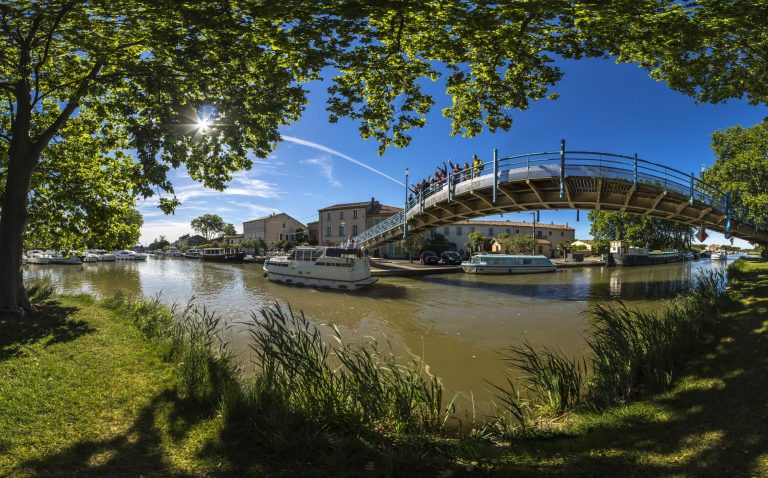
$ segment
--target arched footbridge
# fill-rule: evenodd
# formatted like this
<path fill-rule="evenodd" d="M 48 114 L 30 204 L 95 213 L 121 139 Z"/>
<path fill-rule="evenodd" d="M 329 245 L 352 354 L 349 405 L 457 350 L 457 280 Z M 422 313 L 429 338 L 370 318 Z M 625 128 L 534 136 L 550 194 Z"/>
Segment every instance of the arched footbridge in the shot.
<path fill-rule="evenodd" d="M 405 233 L 419 232 L 443 225 L 480 216 L 528 211 L 566 209 L 617 211 L 651 216 L 714 230 L 755 243 L 768 244 L 768 224 L 748 220 L 745 211 L 731 206 L 730 195 L 690 174 L 633 156 L 587 151 L 566 151 L 563 141 L 560 151 L 525 154 L 500 158 L 494 149 L 492 161 L 485 162 L 481 171 L 470 169 L 448 175 L 447 179 L 432 184 L 416 196 L 410 197 L 404 210 L 384 220 L 355 237 L 356 243 L 372 247 L 397 239 Z"/>

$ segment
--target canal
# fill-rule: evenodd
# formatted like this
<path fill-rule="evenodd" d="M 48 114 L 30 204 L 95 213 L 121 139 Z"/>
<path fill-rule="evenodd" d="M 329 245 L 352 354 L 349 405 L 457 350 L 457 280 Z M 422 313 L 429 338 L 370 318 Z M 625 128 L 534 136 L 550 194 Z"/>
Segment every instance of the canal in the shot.
<path fill-rule="evenodd" d="M 505 372 L 498 353 L 500 349 L 523 340 L 560 349 L 569 354 L 579 354 L 584 348 L 585 313 L 594 303 L 618 300 L 641 307 L 655 307 L 664 299 L 685 291 L 699 269 L 725 268 L 725 263 L 707 260 L 659 266 L 630 268 L 590 267 L 560 270 L 554 273 L 504 276 L 483 276 L 463 274 L 438 275 L 421 278 L 382 278 L 370 288 L 351 293 L 312 290 L 271 283 L 263 277 L 262 266 L 257 264 L 236 265 L 209 263 L 181 258 L 149 258 L 147 262 L 121 262 L 86 264 L 82 266 L 25 266 L 25 278 L 49 279 L 61 292 L 109 296 L 119 289 L 148 298 L 161 293 L 162 302 L 184 304 L 191 298 L 213 310 L 229 323 L 228 335 L 234 350 L 246 366 L 250 362 L 244 323 L 261 307 L 279 302 L 301 311 L 318 324 L 336 325 L 348 341 L 357 341 L 369 336 L 390 342 L 397 354 L 410 353 L 424 358 L 431 372 L 441 378 L 450 397 L 457 391 L 473 397 L 478 408 L 483 411 L 494 395 L 487 381 L 502 385 Z"/>

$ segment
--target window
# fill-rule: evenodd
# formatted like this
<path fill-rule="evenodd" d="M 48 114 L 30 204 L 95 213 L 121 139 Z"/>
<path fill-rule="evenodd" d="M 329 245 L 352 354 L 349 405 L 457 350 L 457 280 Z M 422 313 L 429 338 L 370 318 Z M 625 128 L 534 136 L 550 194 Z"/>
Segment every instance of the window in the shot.
<path fill-rule="evenodd" d="M 327 212 L 326 219 L 327 221 L 331 221 L 331 212 Z"/>
<path fill-rule="evenodd" d="M 552 236 L 552 231 L 549 231 L 549 236 Z"/>
<path fill-rule="evenodd" d="M 283 233 L 279 234 L 279 240 L 281 240 L 282 242 L 283 238 L 283 234 L 281 234 Z"/>
<path fill-rule="evenodd" d="M 458 226 L 460 227 L 456 227 L 456 234 L 457 236 L 461 236 L 463 234 L 462 229 L 462 227 Z"/>
<path fill-rule="evenodd" d="M 470 232 L 471 233 L 475 232 L 475 227 L 473 226 L 469 228 Z"/>
<path fill-rule="evenodd" d="M 561 231 L 561 237 L 564 237 L 564 233 L 565 232 Z"/>
<path fill-rule="evenodd" d="M 540 238 L 543 236 L 543 232 L 540 230 L 538 230 L 537 233 L 537 237 Z"/>
<path fill-rule="evenodd" d="M 352 227 L 352 235 L 355 236 L 358 234 L 358 226 L 357 224 L 353 224 Z"/>
<path fill-rule="evenodd" d="M 286 223 L 282 223 L 282 228 L 285 229 L 286 227 Z"/>
<path fill-rule="evenodd" d="M 339 225 L 339 237 L 342 237 L 342 239 L 345 235 L 345 226 L 343 225 Z"/>
<path fill-rule="evenodd" d="M 344 211 L 342 210 L 340 211 L 339 212 L 339 219 L 342 220 L 344 219 Z"/>
<path fill-rule="evenodd" d="M 352 213 L 352 218 L 355 219 L 358 217 L 358 212 L 357 210 L 353 210 Z"/>
<path fill-rule="evenodd" d="M 444 231 L 443 229 L 444 234 L 446 237 L 450 235 L 449 230 L 450 232 L 450 228 L 448 227 L 444 227 Z"/>
<path fill-rule="evenodd" d="M 493 228 L 489 228 L 488 231 L 489 237 L 493 237 L 494 235 L 494 230 Z"/>
<path fill-rule="evenodd" d="M 326 229 L 326 236 L 328 237 L 332 237 L 332 228 L 331 226 L 327 226 Z"/>
<path fill-rule="evenodd" d="M 518 230 L 517 228 L 515 231 L 516 234 L 519 234 L 520 232 L 519 228 Z"/>
<path fill-rule="evenodd" d="M 509 235 L 511 235 L 511 230 L 510 228 L 506 228 L 506 233 Z"/>

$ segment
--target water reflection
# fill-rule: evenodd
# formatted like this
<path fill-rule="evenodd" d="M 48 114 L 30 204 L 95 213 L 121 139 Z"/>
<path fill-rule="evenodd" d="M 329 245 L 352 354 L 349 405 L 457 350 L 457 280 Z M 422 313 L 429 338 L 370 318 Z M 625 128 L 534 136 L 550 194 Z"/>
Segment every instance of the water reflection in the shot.
<path fill-rule="evenodd" d="M 497 350 L 525 338 L 536 343 L 558 348 L 569 354 L 578 354 L 583 348 L 584 311 L 593 303 L 618 299 L 645 307 L 655 306 L 659 300 L 688 290 L 696 270 L 726 267 L 723 263 L 705 261 L 628 269 L 596 267 L 564 270 L 553 273 L 510 276 L 485 276 L 454 274 L 415 279 L 383 278 L 372 287 L 355 293 L 320 291 L 271 283 L 264 278 L 261 266 L 253 264 L 216 264 L 184 259 L 151 259 L 147 262 L 125 262 L 85 264 L 81 267 L 27 265 L 24 276 L 50 279 L 61 291 L 92 293 L 107 297 L 119 289 L 150 297 L 160 292 L 165 303 L 186 303 L 192 296 L 233 324 L 233 345 L 248 360 L 247 335 L 240 324 L 262 306 L 278 302 L 302 311 L 318 324 L 335 324 L 350 341 L 372 336 L 390 341 L 398 353 L 422 356 L 450 391 L 473 391 L 478 406 L 492 397 L 485 380 L 501 383 L 504 371 Z"/>

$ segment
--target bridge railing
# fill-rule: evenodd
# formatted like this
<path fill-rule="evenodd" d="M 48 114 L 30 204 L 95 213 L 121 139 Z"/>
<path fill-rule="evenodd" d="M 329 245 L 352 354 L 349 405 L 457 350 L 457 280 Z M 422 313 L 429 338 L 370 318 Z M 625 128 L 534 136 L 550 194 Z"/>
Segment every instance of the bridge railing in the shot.
<path fill-rule="evenodd" d="M 721 212 L 729 210 L 731 219 L 754 226 L 763 230 L 767 228 L 765 223 L 756 224 L 748 220 L 747 210 L 727 204 L 726 195 L 716 187 L 691 174 L 634 156 L 588 151 L 569 151 L 565 150 L 522 154 L 498 158 L 495 165 L 490 161 L 484 162 L 480 168 L 471 165 L 467 168 L 459 167 L 440 176 L 415 184 L 410 193 L 405 209 L 363 232 L 355 238 L 359 242 L 365 242 L 402 226 L 407 217 L 416 213 L 428 198 L 441 191 L 449 190 L 448 198 L 459 184 L 469 181 L 474 184 L 476 179 L 492 176 L 495 168 L 497 178 L 508 177 L 513 173 L 516 178 L 529 179 L 560 176 L 565 177 L 584 176 L 623 180 L 636 185 L 640 183 L 654 185 L 666 191 L 673 191 L 688 197 L 691 203 L 699 202 Z"/>

